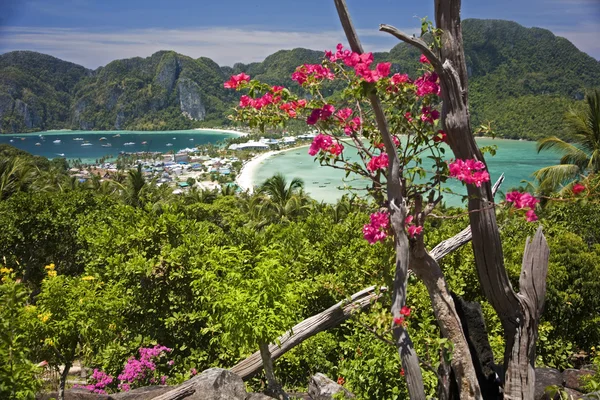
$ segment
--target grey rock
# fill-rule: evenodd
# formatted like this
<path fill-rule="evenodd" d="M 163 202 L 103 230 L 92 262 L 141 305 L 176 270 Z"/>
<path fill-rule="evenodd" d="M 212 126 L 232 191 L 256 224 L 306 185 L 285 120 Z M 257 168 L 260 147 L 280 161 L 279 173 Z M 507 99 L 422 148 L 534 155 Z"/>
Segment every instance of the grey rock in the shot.
<path fill-rule="evenodd" d="M 115 400 L 149 400 L 154 398 L 160 395 L 170 391 L 175 387 L 171 386 L 158 385 L 156 386 L 149 386 L 137 388 L 132 390 L 111 395 L 111 398 Z"/>
<path fill-rule="evenodd" d="M 583 394 L 584 393 L 579 392 L 579 391 L 568 388 L 565 388 L 564 391 L 571 397 L 568 397 L 576 400 L 582 398 Z"/>
<path fill-rule="evenodd" d="M 39 127 L 42 121 L 40 116 L 37 113 L 35 109 L 28 104 L 19 99 L 17 99 L 14 104 L 14 112 L 18 114 L 22 117 L 27 128 Z"/>
<path fill-rule="evenodd" d="M 165 89 L 169 93 L 172 91 L 181 69 L 178 58 L 175 54 L 170 53 L 166 53 L 162 58 L 160 63 L 158 72 L 155 79 L 157 84 Z"/>
<path fill-rule="evenodd" d="M 12 113 L 14 105 L 14 101 L 11 95 L 7 93 L 0 93 L 0 119 L 5 115 Z"/>
<path fill-rule="evenodd" d="M 193 394 L 184 398 L 187 400 L 246 400 L 247 393 L 242 378 L 226 369 L 212 368 L 204 371 L 200 374 L 185 383 L 185 385 L 190 385 L 196 390 Z"/>
<path fill-rule="evenodd" d="M 183 115 L 192 120 L 204 120 L 206 114 L 206 110 L 201 98 L 200 89 L 198 85 L 193 81 L 186 78 L 182 78 L 177 82 L 178 100 L 180 104 L 180 109 Z"/>
<path fill-rule="evenodd" d="M 550 368 L 535 368 L 535 383 L 534 400 L 545 400 L 550 398 L 545 394 L 546 387 L 550 386 L 556 386 L 563 387 L 563 379 L 562 375 L 558 370 Z"/>
<path fill-rule="evenodd" d="M 113 400 L 113 398 L 109 395 L 96 394 L 88 392 L 87 390 L 77 389 L 69 389 L 65 391 L 65 400 Z M 36 395 L 35 400 L 43 400 L 58 399 L 58 392 L 50 392 Z"/>
<path fill-rule="evenodd" d="M 264 394 L 260 393 L 248 393 L 246 400 L 273 400 L 272 398 Z"/>
<path fill-rule="evenodd" d="M 594 375 L 594 371 L 590 370 L 579 369 L 565 369 L 562 373 L 564 384 L 565 387 L 579 391 L 583 391 L 583 385 L 582 381 L 584 377 Z"/>
<path fill-rule="evenodd" d="M 316 400 L 331 400 L 336 393 L 343 393 L 345 397 L 351 399 L 356 397 L 350 392 L 342 386 L 330 379 L 325 375 L 321 373 L 318 373 L 310 378 L 308 389 L 308 393 L 311 399 Z"/>

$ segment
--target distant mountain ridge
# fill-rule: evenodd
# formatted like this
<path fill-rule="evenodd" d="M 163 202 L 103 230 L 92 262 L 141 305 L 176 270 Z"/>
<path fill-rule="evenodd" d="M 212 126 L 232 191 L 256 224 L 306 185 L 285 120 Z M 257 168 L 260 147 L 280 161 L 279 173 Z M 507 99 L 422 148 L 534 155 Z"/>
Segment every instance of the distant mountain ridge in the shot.
<path fill-rule="evenodd" d="M 160 51 L 147 58 L 139 57 L 114 61 L 93 71 L 78 65 L 43 54 L 27 51 L 16 51 L 0 55 L 0 132 L 4 133 L 66 128 L 92 130 L 126 129 L 143 130 L 182 129 L 225 124 L 228 111 L 235 104 L 236 94 L 224 89 L 222 84 L 233 73 L 245 72 L 268 83 L 293 86 L 290 76 L 296 66 L 305 63 L 319 63 L 324 52 L 304 49 L 280 50 L 261 62 L 222 67 L 206 57 L 195 59 L 170 51 Z M 511 21 L 466 19 L 462 22 L 469 81 L 470 103 L 474 126 L 492 121 L 492 127 L 500 136 L 533 139 L 554 134 L 562 135 L 562 116 L 567 107 L 582 99 L 586 88 L 600 86 L 600 62 L 580 51 L 569 41 L 541 28 L 526 28 Z M 394 71 L 405 72 L 414 77 L 418 67 L 419 51 L 401 42 L 389 51 L 375 54 L 376 61 L 392 61 Z"/>

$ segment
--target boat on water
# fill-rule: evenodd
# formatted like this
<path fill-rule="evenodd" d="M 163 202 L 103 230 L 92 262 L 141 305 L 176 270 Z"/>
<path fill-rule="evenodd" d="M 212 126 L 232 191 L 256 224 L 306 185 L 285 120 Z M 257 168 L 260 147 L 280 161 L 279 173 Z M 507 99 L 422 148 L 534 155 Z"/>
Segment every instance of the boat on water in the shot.
<path fill-rule="evenodd" d="M 194 139 L 192 138 L 188 139 L 191 141 L 194 141 Z"/>
<path fill-rule="evenodd" d="M 65 155 L 65 153 L 58 153 L 56 154 L 62 157 L 66 156 Z"/>
<path fill-rule="evenodd" d="M 75 141 L 84 141 L 84 139 L 79 137 L 77 138 L 72 139 Z"/>
<path fill-rule="evenodd" d="M 61 142 L 61 140 L 57 139 L 58 140 L 54 140 L 53 143 L 56 144 L 60 144 Z"/>
<path fill-rule="evenodd" d="M 126 146 L 130 146 L 135 145 L 135 142 L 128 142 L 123 144 Z"/>
<path fill-rule="evenodd" d="M 174 145 L 170 143 L 167 143 L 166 146 L 169 147 Z"/>
<path fill-rule="evenodd" d="M 117 138 L 122 136 L 119 134 L 117 134 L 113 136 L 113 138 Z"/>
<path fill-rule="evenodd" d="M 176 140 L 176 137 L 171 138 L 174 140 Z"/>
<path fill-rule="evenodd" d="M 42 143 L 38 142 L 34 144 L 37 146 L 41 146 L 41 144 Z"/>
<path fill-rule="evenodd" d="M 147 141 L 145 141 L 141 142 L 142 145 L 146 145 L 147 143 Z"/>
<path fill-rule="evenodd" d="M 105 137 L 101 137 L 99 140 L 101 141 L 106 140 L 108 139 Z"/>
<path fill-rule="evenodd" d="M 10 139 L 9 142 L 12 143 L 15 141 L 12 139 Z"/>
<path fill-rule="evenodd" d="M 107 143 L 105 144 L 100 145 L 103 147 L 112 147 L 111 143 Z"/>
<path fill-rule="evenodd" d="M 81 146 L 92 146 L 92 143 L 86 142 L 88 143 L 82 143 Z"/>

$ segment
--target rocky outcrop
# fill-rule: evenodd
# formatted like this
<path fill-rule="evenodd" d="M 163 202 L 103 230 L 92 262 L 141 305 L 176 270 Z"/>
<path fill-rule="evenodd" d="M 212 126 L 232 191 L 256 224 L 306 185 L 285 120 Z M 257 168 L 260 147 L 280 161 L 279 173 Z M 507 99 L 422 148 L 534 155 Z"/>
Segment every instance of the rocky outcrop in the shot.
<path fill-rule="evenodd" d="M 325 375 L 321 373 L 318 373 L 310 378 L 308 389 L 308 393 L 311 399 L 316 400 L 330 400 L 334 399 L 334 394 L 336 399 L 352 399 L 356 397 L 350 392 L 342 386 L 330 379 Z"/>
<path fill-rule="evenodd" d="M 84 119 L 84 114 L 86 110 L 90 103 L 90 101 L 85 97 L 78 99 L 73 108 L 72 120 L 74 125 L 83 130 L 89 130 L 93 129 L 94 125 L 93 121 L 88 121 Z"/>
<path fill-rule="evenodd" d="M 14 101 L 11 95 L 7 93 L 0 93 L 0 120 L 5 115 L 12 113 L 14 105 Z"/>
<path fill-rule="evenodd" d="M 17 99 L 14 104 L 14 112 L 22 117 L 24 121 L 26 127 L 30 129 L 36 127 L 40 127 L 42 123 L 42 119 L 35 109 L 28 104 L 19 99 Z"/>
<path fill-rule="evenodd" d="M 177 81 L 181 69 L 179 61 L 177 57 L 174 53 L 168 53 L 163 56 L 159 65 L 157 74 L 155 78 L 155 82 L 162 87 L 169 93 L 173 90 L 176 81 Z"/>
<path fill-rule="evenodd" d="M 562 387 L 563 383 L 563 379 L 562 374 L 558 370 L 550 368 L 535 368 L 535 383 L 534 400 L 545 400 L 550 398 L 546 394 L 546 388 L 550 386 L 555 386 Z"/>
<path fill-rule="evenodd" d="M 206 114 L 206 110 L 201 98 L 201 94 L 200 87 L 193 81 L 186 78 L 182 78 L 177 82 L 178 100 L 180 105 L 180 109 L 183 115 L 192 120 L 204 120 Z"/>
<path fill-rule="evenodd" d="M 584 386 L 583 382 L 584 378 L 590 376 L 594 375 L 594 370 L 578 369 L 565 369 L 562 373 L 564 384 L 565 387 L 571 389 L 581 392 L 584 391 Z"/>

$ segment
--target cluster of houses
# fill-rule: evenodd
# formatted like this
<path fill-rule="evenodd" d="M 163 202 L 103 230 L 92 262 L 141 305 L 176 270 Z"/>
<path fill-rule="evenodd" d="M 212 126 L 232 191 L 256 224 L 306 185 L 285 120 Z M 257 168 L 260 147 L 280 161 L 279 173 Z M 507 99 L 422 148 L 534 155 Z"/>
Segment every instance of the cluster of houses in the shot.
<path fill-rule="evenodd" d="M 315 133 L 309 133 L 296 136 L 285 136 L 280 139 L 264 138 L 260 138 L 258 141 L 252 140 L 247 141 L 249 142 L 232 144 L 227 148 L 230 150 L 267 150 L 278 147 L 283 147 L 292 146 L 296 144 L 298 140 L 312 140 L 316 136 Z"/>
<path fill-rule="evenodd" d="M 167 185 L 175 187 L 173 193 L 178 194 L 182 193 L 191 187 L 188 178 L 193 178 L 196 182 L 192 185 L 202 189 L 212 190 L 220 188 L 219 182 L 199 179 L 206 174 L 218 174 L 226 176 L 231 174 L 233 169 L 233 163 L 240 160 L 236 157 L 211 157 L 204 155 L 196 155 L 198 149 L 183 149 L 174 154 L 146 153 L 134 153 L 139 157 L 124 169 L 136 168 L 139 164 L 144 176 L 148 179 L 157 179 L 157 185 Z M 103 179 L 109 179 L 118 172 L 117 164 L 113 162 L 106 162 L 88 170 L 76 168 L 71 168 L 70 173 L 81 182 L 87 181 L 94 174 L 98 175 Z"/>

